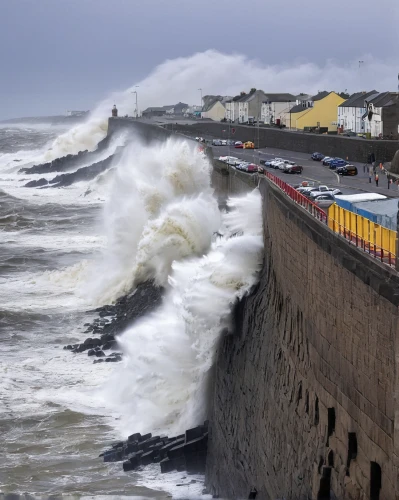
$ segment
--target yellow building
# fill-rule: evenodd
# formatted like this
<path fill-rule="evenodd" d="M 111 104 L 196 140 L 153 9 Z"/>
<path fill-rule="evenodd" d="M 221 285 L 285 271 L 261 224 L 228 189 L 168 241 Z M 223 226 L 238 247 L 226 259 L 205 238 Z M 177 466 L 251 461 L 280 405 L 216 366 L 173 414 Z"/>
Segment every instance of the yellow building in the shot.
<path fill-rule="evenodd" d="M 298 100 L 297 105 L 292 108 L 290 112 L 290 128 L 294 129 L 303 130 L 307 127 L 321 127 L 328 128 L 328 131 L 337 131 L 337 124 L 338 106 L 346 100 L 336 93 L 323 91 L 312 97 L 308 97 L 304 100 Z"/>

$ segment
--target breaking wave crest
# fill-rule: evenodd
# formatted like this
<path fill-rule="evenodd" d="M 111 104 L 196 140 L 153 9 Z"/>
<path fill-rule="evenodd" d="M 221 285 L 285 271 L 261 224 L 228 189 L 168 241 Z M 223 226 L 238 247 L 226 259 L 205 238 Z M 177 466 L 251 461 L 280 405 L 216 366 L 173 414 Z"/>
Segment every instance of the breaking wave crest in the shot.
<path fill-rule="evenodd" d="M 164 302 L 160 309 L 129 328 L 120 338 L 120 344 L 126 355 L 123 365 L 115 372 L 106 389 L 106 399 L 122 414 L 119 423 L 121 435 L 126 436 L 131 432 L 152 430 L 177 433 L 198 423 L 206 418 L 208 410 L 208 397 L 207 384 L 215 358 L 218 341 L 223 330 L 229 327 L 229 319 L 233 303 L 244 296 L 256 282 L 261 265 L 263 243 L 260 193 L 256 190 L 241 199 L 230 199 L 229 204 L 231 212 L 223 215 L 220 230 L 222 234 L 212 244 L 206 255 L 176 260 L 172 263 L 168 282 L 169 286 Z"/>
<path fill-rule="evenodd" d="M 133 143 L 126 148 L 115 170 L 111 192 L 104 213 L 108 244 L 102 260 L 98 264 L 93 276 L 93 285 L 90 291 L 96 303 L 100 304 L 112 302 L 122 295 L 129 292 L 135 284 L 152 278 L 160 285 L 165 285 L 173 261 L 196 255 L 199 256 L 208 251 L 214 234 L 220 227 L 220 213 L 210 185 L 210 165 L 206 157 L 196 149 L 195 144 L 171 139 L 164 143 L 148 146 Z M 107 269 L 107 273 L 102 273 L 100 269 Z"/>

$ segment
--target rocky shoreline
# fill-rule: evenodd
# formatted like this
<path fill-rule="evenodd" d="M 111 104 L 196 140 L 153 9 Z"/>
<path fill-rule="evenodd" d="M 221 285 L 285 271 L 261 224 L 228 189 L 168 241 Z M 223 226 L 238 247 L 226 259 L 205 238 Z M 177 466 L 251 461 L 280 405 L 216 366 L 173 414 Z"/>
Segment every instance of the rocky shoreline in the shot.
<path fill-rule="evenodd" d="M 141 284 L 131 293 L 122 297 L 113 305 L 106 305 L 96 309 L 92 312 L 98 313 L 98 317 L 91 323 L 86 323 L 85 333 L 92 335 L 81 343 L 64 346 L 64 349 L 69 350 L 74 353 L 78 353 L 87 352 L 88 356 L 95 358 L 93 363 L 110 362 L 116 362 L 122 360 L 122 353 L 118 352 L 114 352 L 107 356 L 104 351 L 110 351 L 117 348 L 117 336 L 121 333 L 136 320 L 155 310 L 161 304 L 163 292 L 163 288 L 156 286 L 152 280 Z"/>

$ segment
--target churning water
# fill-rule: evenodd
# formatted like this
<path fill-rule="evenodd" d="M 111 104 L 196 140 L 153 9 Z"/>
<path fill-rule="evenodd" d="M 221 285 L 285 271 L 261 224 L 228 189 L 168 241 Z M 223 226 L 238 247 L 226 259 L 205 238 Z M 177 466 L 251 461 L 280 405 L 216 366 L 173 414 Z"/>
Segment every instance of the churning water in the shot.
<path fill-rule="evenodd" d="M 231 305 L 254 285 L 259 268 L 262 248 L 260 200 L 257 190 L 242 198 L 229 200 L 229 213 L 220 213 L 210 183 L 211 168 L 207 159 L 191 143 L 175 140 L 146 146 L 125 137 L 115 138 L 97 157 L 98 161 L 112 155 L 117 147 L 124 146 L 123 154 L 93 180 L 77 182 L 66 188 L 28 188 L 23 185 L 44 175 L 19 172 L 21 168 L 87 149 L 95 151 L 97 142 L 104 137 L 103 121 L 98 120 L 93 135 L 93 119 L 88 130 L 84 124 L 55 138 L 54 130 L 46 127 L 31 129 L 27 125 L 0 128 L 0 431 L 0 492 L 9 493 L 96 495 L 164 498 L 167 491 L 175 498 L 199 498 L 202 488 L 201 481 L 183 488 L 175 487 L 182 473 L 159 476 L 157 465 L 136 473 L 122 473 L 121 464 L 104 464 L 97 456 L 110 442 L 138 431 L 179 433 L 203 420 L 207 413 L 207 383 L 222 329 L 228 328 Z M 115 301 L 149 278 L 165 288 L 165 296 L 159 309 L 138 321 L 121 334 L 119 342 L 124 355 L 123 362 L 95 364 L 84 353 L 75 355 L 63 349 L 64 345 L 84 341 L 84 324 L 94 319 L 93 308 Z M 49 179 L 58 173 L 44 174 Z"/>

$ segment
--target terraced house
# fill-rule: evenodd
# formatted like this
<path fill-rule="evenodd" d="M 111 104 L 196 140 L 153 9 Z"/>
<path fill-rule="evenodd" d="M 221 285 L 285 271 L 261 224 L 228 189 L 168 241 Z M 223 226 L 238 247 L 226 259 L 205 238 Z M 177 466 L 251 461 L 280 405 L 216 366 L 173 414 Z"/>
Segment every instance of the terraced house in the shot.
<path fill-rule="evenodd" d="M 337 109 L 346 99 L 335 92 L 322 91 L 311 97 L 305 96 L 306 99 L 298 98 L 298 104 L 290 110 L 290 128 L 302 130 L 321 128 L 325 129 L 330 132 L 337 131 Z"/>

